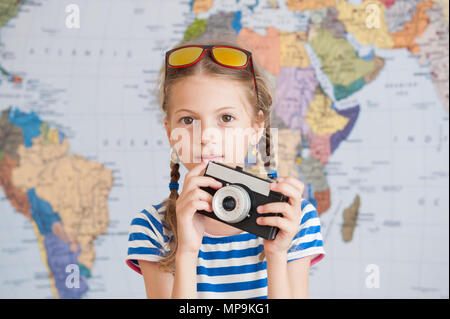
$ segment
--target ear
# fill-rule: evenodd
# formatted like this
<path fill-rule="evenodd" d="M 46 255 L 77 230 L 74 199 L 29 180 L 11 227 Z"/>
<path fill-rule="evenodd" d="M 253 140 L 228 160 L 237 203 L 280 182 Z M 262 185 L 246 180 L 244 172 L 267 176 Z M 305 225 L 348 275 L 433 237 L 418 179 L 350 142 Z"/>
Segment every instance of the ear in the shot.
<path fill-rule="evenodd" d="M 166 132 L 169 142 L 170 146 L 173 147 L 174 143 L 171 139 L 170 137 L 171 135 L 171 127 L 170 123 L 166 115 L 166 117 L 164 117 L 163 121 Z"/>

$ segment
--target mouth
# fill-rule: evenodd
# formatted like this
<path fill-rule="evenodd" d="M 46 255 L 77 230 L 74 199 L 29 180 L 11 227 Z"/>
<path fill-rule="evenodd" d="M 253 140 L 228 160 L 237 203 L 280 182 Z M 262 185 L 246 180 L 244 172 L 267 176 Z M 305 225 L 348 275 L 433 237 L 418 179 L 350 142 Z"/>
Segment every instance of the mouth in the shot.
<path fill-rule="evenodd" d="M 203 155 L 200 157 L 196 157 L 196 160 L 199 161 L 205 162 L 214 161 L 223 161 L 223 155 Z"/>

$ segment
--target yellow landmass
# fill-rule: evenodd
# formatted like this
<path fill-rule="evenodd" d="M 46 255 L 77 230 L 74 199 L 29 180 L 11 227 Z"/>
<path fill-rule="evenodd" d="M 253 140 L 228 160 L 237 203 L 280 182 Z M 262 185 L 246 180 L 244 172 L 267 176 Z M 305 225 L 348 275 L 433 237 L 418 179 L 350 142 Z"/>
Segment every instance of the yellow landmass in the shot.
<path fill-rule="evenodd" d="M 79 244 L 81 248 L 78 262 L 84 264 L 87 268 L 92 269 L 95 254 L 93 242 L 96 237 L 106 232 L 109 221 L 107 198 L 113 182 L 112 172 L 104 168 L 102 164 L 88 160 L 73 153 L 68 153 L 69 145 L 66 138 L 62 144 L 44 143 L 42 136 L 33 139 L 33 147 L 27 148 L 23 145 L 19 146 L 18 151 L 20 158 L 20 165 L 12 171 L 13 184 L 24 191 L 34 187 L 38 197 L 50 203 L 54 211 L 58 213 L 62 221 L 65 232 Z"/>
<path fill-rule="evenodd" d="M 353 46 L 349 43 L 347 39 L 341 38 L 335 38 L 332 32 L 326 29 L 321 28 L 315 29 L 309 34 L 310 39 L 309 43 L 320 58 L 322 65 L 322 69 L 328 76 L 330 80 L 334 85 L 338 84 L 346 87 L 355 81 L 373 72 L 374 70 L 374 61 L 367 61 L 358 57 Z"/>
<path fill-rule="evenodd" d="M 286 4 L 289 9 L 293 11 L 318 10 L 316 9 L 318 9 L 326 7 L 334 6 L 334 0 L 286 0 Z"/>
<path fill-rule="evenodd" d="M 345 25 L 347 32 L 352 33 L 361 44 L 368 45 L 375 45 L 379 48 L 392 48 L 394 45 L 394 41 L 389 32 L 387 24 L 385 22 L 384 14 L 385 6 L 379 1 L 371 0 L 365 1 L 360 5 L 354 5 L 344 0 L 336 0 L 336 7 L 339 13 L 338 20 Z"/>
<path fill-rule="evenodd" d="M 48 132 L 47 137 L 49 141 L 49 142 L 54 144 L 59 143 L 59 135 L 57 130 L 55 129 L 50 129 Z"/>
<path fill-rule="evenodd" d="M 278 132 L 278 152 L 277 175 L 280 177 L 287 176 L 291 176 L 297 178 L 299 177 L 298 172 L 296 168 L 296 164 L 297 146 L 301 141 L 301 137 L 299 131 L 296 131 L 288 129 L 279 129 Z"/>
<path fill-rule="evenodd" d="M 338 131 L 343 129 L 348 123 L 349 119 L 338 114 L 335 110 L 331 109 L 332 101 L 322 90 L 318 88 L 315 93 L 314 99 L 311 103 L 306 115 L 305 120 L 309 125 L 312 131 L 316 134 L 320 136 L 328 134 L 332 134 Z"/>
<path fill-rule="evenodd" d="M 302 41 L 306 40 L 306 32 L 292 32 L 280 31 L 280 66 L 293 67 L 308 67 L 310 63 L 306 50 Z"/>
<path fill-rule="evenodd" d="M 210 10 L 213 4 L 213 0 L 195 0 L 192 7 L 192 10 L 197 14 L 208 11 Z"/>

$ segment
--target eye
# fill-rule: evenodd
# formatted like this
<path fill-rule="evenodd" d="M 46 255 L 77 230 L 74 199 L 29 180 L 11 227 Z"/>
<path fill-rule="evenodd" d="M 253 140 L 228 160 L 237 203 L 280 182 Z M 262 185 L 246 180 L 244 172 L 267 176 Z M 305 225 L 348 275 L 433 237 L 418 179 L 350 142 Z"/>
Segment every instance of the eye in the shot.
<path fill-rule="evenodd" d="M 188 125 L 192 124 L 193 120 L 193 118 L 191 117 L 184 117 L 179 120 L 184 124 Z"/>
<path fill-rule="evenodd" d="M 234 118 L 232 115 L 226 114 L 221 116 L 221 121 L 226 123 L 229 122 L 230 122 L 235 119 Z"/>

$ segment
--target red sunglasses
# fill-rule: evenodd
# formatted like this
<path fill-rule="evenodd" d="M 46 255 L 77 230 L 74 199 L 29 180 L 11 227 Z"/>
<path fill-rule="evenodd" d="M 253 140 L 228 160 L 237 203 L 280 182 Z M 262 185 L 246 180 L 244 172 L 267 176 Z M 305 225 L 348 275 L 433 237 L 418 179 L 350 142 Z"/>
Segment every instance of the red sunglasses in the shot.
<path fill-rule="evenodd" d="M 250 62 L 250 66 L 254 82 L 256 94 L 258 98 L 258 93 L 252 60 L 252 55 L 250 51 L 238 47 L 223 45 L 188 45 L 172 49 L 166 52 L 165 59 L 166 73 L 167 75 L 167 67 L 176 68 L 182 68 L 192 66 L 202 59 L 206 51 L 211 51 L 211 56 L 214 62 L 224 67 L 235 69 L 245 69 Z"/>

